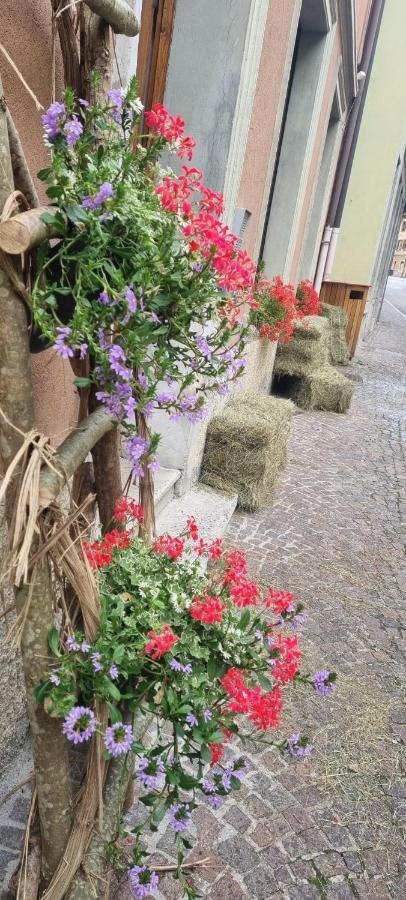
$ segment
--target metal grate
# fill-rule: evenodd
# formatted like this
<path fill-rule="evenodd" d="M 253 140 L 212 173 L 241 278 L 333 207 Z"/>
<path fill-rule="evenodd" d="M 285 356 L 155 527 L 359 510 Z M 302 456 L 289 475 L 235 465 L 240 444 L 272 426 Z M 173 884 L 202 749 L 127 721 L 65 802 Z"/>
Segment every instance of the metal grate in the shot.
<path fill-rule="evenodd" d="M 238 249 L 242 246 L 245 234 L 247 227 L 251 214 L 249 210 L 242 208 L 236 207 L 234 213 L 231 230 L 238 238 Z"/>

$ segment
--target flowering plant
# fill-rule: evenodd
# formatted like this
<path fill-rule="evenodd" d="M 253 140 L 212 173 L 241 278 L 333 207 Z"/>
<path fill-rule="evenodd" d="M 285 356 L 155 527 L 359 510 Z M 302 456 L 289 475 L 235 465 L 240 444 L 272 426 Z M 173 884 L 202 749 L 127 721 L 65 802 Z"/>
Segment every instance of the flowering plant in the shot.
<path fill-rule="evenodd" d="M 307 280 L 302 280 L 297 287 L 296 296 L 296 304 L 297 316 L 300 317 L 320 314 L 321 308 L 319 296 L 312 283 Z"/>
<path fill-rule="evenodd" d="M 136 758 L 136 775 L 146 813 L 145 822 L 132 829 L 133 847 L 129 876 L 135 898 L 153 894 L 159 879 L 145 862 L 146 852 L 140 837 L 148 827 L 155 832 L 165 816 L 178 844 L 178 871 L 186 896 L 195 897 L 194 890 L 182 875 L 183 850 L 191 846 L 186 835 L 192 812 L 203 799 L 215 809 L 222 805 L 232 789 L 238 789 L 248 767 L 243 755 L 231 752 L 230 740 L 239 733 L 243 739 L 267 740 L 264 734 L 280 724 L 284 687 L 291 682 L 307 684 L 323 697 L 334 689 L 335 674 L 323 669 L 313 677 L 299 673 L 301 653 L 296 632 L 306 613 L 291 593 L 270 588 L 266 592 L 248 577 L 245 556 L 239 551 L 225 549 L 220 538 L 210 542 L 202 540 L 193 517 L 180 537 L 161 536 L 151 547 L 129 533 L 129 542 L 113 547 L 109 560 L 99 556 L 100 541 L 84 548 L 88 559 L 99 568 L 101 615 L 99 631 L 92 647 L 78 631 L 68 636 L 61 650 L 57 633 L 50 634 L 50 644 L 56 656 L 55 669 L 36 687 L 37 702 L 45 700 L 48 712 L 64 717 L 63 732 L 74 744 L 87 742 L 97 730 L 101 733 L 108 758 L 122 756 L 132 751 Z M 131 718 L 133 712 L 155 716 L 157 727 L 155 745 L 149 749 L 134 739 Z M 270 743 L 295 756 L 306 756 L 312 751 L 307 737 L 299 733 Z M 130 526 L 140 519 L 141 510 L 122 500 L 116 514 Z M 103 730 L 95 717 L 94 700 L 105 701 L 111 721 Z M 203 561 L 210 561 L 209 571 L 204 569 Z M 131 713 L 125 720 L 123 708 Z"/>
<path fill-rule="evenodd" d="M 148 417 L 156 407 L 167 410 L 173 419 L 185 414 L 192 422 L 202 418 L 208 391 L 228 392 L 230 382 L 242 374 L 245 363 L 243 355 L 247 332 L 240 298 L 254 305 L 253 290 L 256 268 L 245 252 L 237 248 L 237 239 L 221 221 L 222 197 L 208 189 L 199 170 L 183 164 L 180 176 L 162 168 L 158 160 L 165 149 L 189 161 L 196 142 L 185 134 L 183 121 L 158 104 L 144 115 L 150 132 L 146 145 L 134 139 L 134 129 L 139 127 L 141 108 L 134 81 L 126 93 L 110 90 L 104 102 L 91 106 L 67 89 L 63 103 L 54 103 L 42 117 L 47 142 L 52 148 L 52 165 L 38 173 L 54 206 L 42 216 L 59 240 L 42 242 L 37 254 L 37 276 L 33 290 L 34 318 L 38 328 L 64 358 L 90 358 L 90 376 L 75 380 L 79 389 L 95 383 L 97 399 L 123 424 L 129 435 L 127 447 L 135 475 L 141 475 L 152 460 L 153 447 L 135 434 L 130 422 L 137 411 Z"/>
<path fill-rule="evenodd" d="M 285 284 L 280 276 L 276 276 L 272 281 L 260 279 L 257 284 L 254 293 L 256 308 L 251 308 L 249 316 L 251 322 L 258 330 L 260 335 L 266 337 L 272 341 L 282 341 L 287 344 L 292 336 L 294 319 L 297 314 L 294 288 L 289 284 Z"/>

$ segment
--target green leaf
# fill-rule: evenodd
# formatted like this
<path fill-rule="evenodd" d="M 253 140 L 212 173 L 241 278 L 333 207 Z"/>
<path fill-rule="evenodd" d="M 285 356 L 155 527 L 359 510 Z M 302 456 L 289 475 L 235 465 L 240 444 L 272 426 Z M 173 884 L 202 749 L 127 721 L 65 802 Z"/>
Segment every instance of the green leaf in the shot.
<path fill-rule="evenodd" d="M 85 388 L 91 385 L 91 379 L 87 377 L 76 377 L 74 380 L 74 385 L 80 389 Z"/>
<path fill-rule="evenodd" d="M 59 632 L 54 626 L 48 633 L 48 644 L 50 649 L 54 656 L 60 658 L 62 654 L 61 654 L 59 646 Z"/>
<path fill-rule="evenodd" d="M 236 790 L 239 790 L 241 787 L 241 782 L 238 778 L 233 775 L 231 777 L 231 787 Z"/>
<path fill-rule="evenodd" d="M 250 613 L 249 609 L 245 609 L 240 616 L 239 627 L 241 630 L 245 630 L 247 627 L 250 621 Z"/>
<path fill-rule="evenodd" d="M 77 204 L 71 203 L 65 206 L 65 210 L 68 217 L 74 224 L 78 223 L 88 223 L 88 215 L 86 211 L 81 207 Z"/>
<path fill-rule="evenodd" d="M 267 678 L 267 676 L 260 674 L 257 675 L 258 681 L 262 689 L 266 691 L 269 691 L 273 689 L 273 685 L 270 679 Z"/>
<path fill-rule="evenodd" d="M 121 700 L 121 694 L 116 685 L 108 678 L 104 676 L 103 682 L 104 686 L 108 693 L 114 700 L 119 701 Z"/>
<path fill-rule="evenodd" d="M 51 172 L 52 172 L 52 168 L 51 167 L 47 167 L 42 169 L 37 173 L 37 176 L 40 180 L 45 182 L 48 178 Z"/>
<path fill-rule="evenodd" d="M 211 762 L 211 754 L 210 750 L 206 745 L 202 745 L 200 748 L 200 755 L 203 761 L 206 762 Z"/>
<path fill-rule="evenodd" d="M 47 225 L 53 225 L 55 221 L 55 215 L 50 212 L 43 212 L 40 217 L 43 222 Z"/>
<path fill-rule="evenodd" d="M 182 788 L 186 790 L 190 790 L 195 787 L 197 787 L 199 783 L 196 778 L 184 772 L 181 772 L 180 779 L 179 783 Z"/>
<path fill-rule="evenodd" d="M 115 724 L 122 721 L 122 714 L 119 709 L 115 706 L 109 701 L 107 701 L 107 705 L 109 710 L 109 714 L 112 724 Z"/>

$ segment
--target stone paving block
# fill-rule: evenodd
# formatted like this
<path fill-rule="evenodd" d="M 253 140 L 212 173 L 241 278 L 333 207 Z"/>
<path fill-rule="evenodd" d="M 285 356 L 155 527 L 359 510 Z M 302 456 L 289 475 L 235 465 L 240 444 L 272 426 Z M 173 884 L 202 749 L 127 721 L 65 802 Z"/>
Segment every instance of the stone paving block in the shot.
<path fill-rule="evenodd" d="M 249 873 L 245 880 L 247 891 L 250 891 L 249 896 L 254 897 L 258 900 L 267 900 L 270 894 L 274 893 L 278 888 L 278 884 L 272 872 L 269 868 L 262 866 L 258 866 L 254 871 Z"/>
<path fill-rule="evenodd" d="M 251 846 L 239 834 L 236 837 L 228 839 L 218 845 L 218 852 L 223 859 L 227 861 L 231 868 L 239 872 L 245 872 L 253 868 L 258 865 L 260 860 L 258 852 Z"/>
<path fill-rule="evenodd" d="M 212 900 L 243 900 L 251 895 L 244 890 L 231 874 L 227 873 L 213 886 L 208 895 Z"/>

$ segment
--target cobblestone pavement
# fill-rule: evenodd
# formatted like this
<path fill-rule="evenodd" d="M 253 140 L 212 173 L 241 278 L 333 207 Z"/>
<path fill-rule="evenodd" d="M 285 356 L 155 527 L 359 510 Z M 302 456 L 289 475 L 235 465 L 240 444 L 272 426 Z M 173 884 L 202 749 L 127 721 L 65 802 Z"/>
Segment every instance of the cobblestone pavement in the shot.
<path fill-rule="evenodd" d="M 400 695 L 405 688 L 405 587 L 404 539 L 406 532 L 405 399 L 406 391 L 406 318 L 385 303 L 381 327 L 353 365 L 356 393 L 352 411 L 346 416 L 317 412 L 295 414 L 289 462 L 271 506 L 255 514 L 234 514 L 227 539 L 246 550 L 252 572 L 264 582 L 291 590 L 305 603 L 310 615 L 303 630 L 304 668 L 334 667 L 340 676 L 336 694 L 322 700 L 297 688 L 289 704 L 288 717 L 298 730 L 310 733 L 315 749 L 311 759 L 289 762 L 260 744 L 249 752 L 252 770 L 239 793 L 215 814 L 205 805 L 194 815 L 198 842 L 196 859 L 210 854 L 213 865 L 193 880 L 203 896 L 215 900 L 260 900 L 324 898 L 334 900 L 357 897 L 362 899 L 406 898 L 406 856 L 402 842 L 402 824 L 406 818 L 406 786 L 401 773 L 401 758 L 406 740 L 406 708 Z M 167 877 L 161 881 L 161 898 L 179 898 L 178 884 Z M 172 839 L 168 831 L 160 837 L 156 862 L 166 862 Z M 123 885 L 119 892 L 120 900 L 131 896 Z"/>

